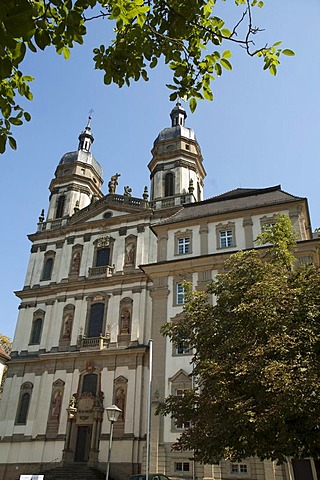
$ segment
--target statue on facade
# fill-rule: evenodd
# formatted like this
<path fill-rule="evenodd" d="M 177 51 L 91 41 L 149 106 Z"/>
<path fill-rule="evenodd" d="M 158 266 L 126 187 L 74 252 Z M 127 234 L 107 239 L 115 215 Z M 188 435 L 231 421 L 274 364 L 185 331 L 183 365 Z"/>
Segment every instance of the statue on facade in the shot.
<path fill-rule="evenodd" d="M 122 309 L 121 313 L 121 317 L 120 334 L 129 334 L 130 332 L 131 314 L 131 310 L 128 308 L 126 307 Z"/>
<path fill-rule="evenodd" d="M 121 409 L 121 414 L 120 412 L 119 418 L 120 420 L 124 420 L 125 408 L 125 401 L 126 397 L 124 389 L 120 387 L 120 388 L 117 389 L 115 402 L 117 407 Z"/>
<path fill-rule="evenodd" d="M 57 391 L 55 395 L 52 403 L 51 416 L 52 419 L 59 420 L 61 410 L 62 396 L 61 391 Z"/>
<path fill-rule="evenodd" d="M 114 194 L 116 192 L 116 188 L 118 184 L 118 177 L 121 175 L 118 173 L 114 174 L 116 175 L 111 176 L 111 178 L 108 184 L 109 193 L 112 194 Z"/>
<path fill-rule="evenodd" d="M 70 339 L 72 330 L 73 316 L 71 313 L 67 314 L 64 320 L 64 325 L 63 338 L 66 339 Z"/>
<path fill-rule="evenodd" d="M 124 196 L 126 196 L 131 197 L 132 189 L 128 186 L 124 186 Z"/>
<path fill-rule="evenodd" d="M 81 255 L 79 251 L 78 251 L 74 253 L 72 258 L 71 273 L 75 273 L 78 274 L 80 269 Z"/>
<path fill-rule="evenodd" d="M 130 243 L 126 246 L 125 257 L 125 264 L 126 266 L 135 264 L 136 248 L 134 243 Z"/>

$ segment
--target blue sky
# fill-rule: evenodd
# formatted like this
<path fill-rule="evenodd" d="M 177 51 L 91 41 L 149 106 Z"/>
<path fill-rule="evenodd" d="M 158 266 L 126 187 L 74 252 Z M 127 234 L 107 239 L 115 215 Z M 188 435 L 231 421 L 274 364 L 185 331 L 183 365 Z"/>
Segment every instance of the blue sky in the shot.
<path fill-rule="evenodd" d="M 0 331 L 12 337 L 17 317 L 19 301 L 12 292 L 23 287 L 31 244 L 25 235 L 34 232 L 42 207 L 47 211 L 49 191 L 48 186 L 62 154 L 77 149 L 79 132 L 85 127 L 89 110 L 93 109 L 92 129 L 95 139 L 92 151 L 104 170 L 104 193 L 111 175 L 117 172 L 121 173 L 118 190 L 122 194 L 124 185 L 131 185 L 134 196 L 141 196 L 145 185 L 149 185 L 149 173 L 147 167 L 153 142 L 160 130 L 170 125 L 169 113 L 173 106 L 168 99 L 169 93 L 164 84 L 170 82 L 170 74 L 164 66 L 152 71 L 150 81 L 133 84 L 129 89 L 103 85 L 103 72 L 93 70 L 92 49 L 103 42 L 103 37 L 109 35 L 107 20 L 89 24 L 89 34 L 84 46 L 74 48 L 68 62 L 50 50 L 29 55 L 23 66 L 24 72 L 35 77 L 32 87 L 35 100 L 27 105 L 33 119 L 31 123 L 14 131 L 19 144 L 16 152 L 8 150 L 1 158 L 0 198 L 2 205 L 2 222 L 0 276 L 2 283 L 0 294 Z M 313 228 L 320 226 L 319 195 L 320 129 L 320 64 L 319 60 L 320 42 L 319 32 L 320 12 L 320 0 L 266 0 L 264 9 L 258 11 L 255 23 L 265 29 L 257 46 L 282 40 L 284 47 L 294 49 L 296 57 L 284 57 L 276 78 L 263 71 L 260 60 L 247 57 L 241 48 L 233 48 L 233 71 L 224 73 L 214 84 L 215 102 L 201 102 L 193 115 L 188 111 L 187 125 L 194 129 L 202 150 L 207 176 L 205 180 L 205 198 L 239 187 L 259 188 L 280 184 L 285 191 L 308 199 Z M 227 16 L 231 15 L 230 0 L 224 6 Z"/>

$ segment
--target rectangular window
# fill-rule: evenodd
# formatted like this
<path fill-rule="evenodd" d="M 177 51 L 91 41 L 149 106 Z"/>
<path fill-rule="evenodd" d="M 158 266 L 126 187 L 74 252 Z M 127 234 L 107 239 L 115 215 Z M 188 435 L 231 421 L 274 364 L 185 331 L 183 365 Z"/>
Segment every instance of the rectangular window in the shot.
<path fill-rule="evenodd" d="M 190 428 L 190 421 L 185 421 L 181 422 L 177 422 L 175 423 L 176 429 L 180 430 L 184 430 Z M 180 398 L 184 397 L 185 391 L 184 389 L 176 389 L 175 391 L 175 395 Z"/>
<path fill-rule="evenodd" d="M 220 248 L 224 248 L 233 246 L 233 234 L 232 230 L 224 230 L 226 231 L 221 231 L 219 232 L 220 238 Z"/>
<path fill-rule="evenodd" d="M 190 470 L 190 463 L 188 462 L 175 462 L 174 465 L 174 470 L 177 472 L 189 472 Z"/>
<path fill-rule="evenodd" d="M 185 340 L 180 340 L 176 346 L 175 349 L 175 354 L 178 355 L 185 355 L 190 353 L 190 345 L 189 341 Z"/>
<path fill-rule="evenodd" d="M 190 238 L 188 237 L 184 237 L 186 238 L 178 238 L 178 254 L 185 254 L 190 253 Z"/>
<path fill-rule="evenodd" d="M 176 286 L 177 291 L 176 292 L 176 301 L 177 305 L 183 305 L 184 303 L 184 293 L 185 295 L 184 289 L 182 283 L 177 283 Z"/>
<path fill-rule="evenodd" d="M 231 473 L 246 473 L 248 472 L 246 464 L 231 464 Z"/>
<path fill-rule="evenodd" d="M 92 305 L 91 305 L 87 335 L 89 337 L 97 337 L 103 333 L 104 308 L 104 304 L 102 303 L 97 303 Z"/>
<path fill-rule="evenodd" d="M 102 266 L 107 266 L 109 265 L 110 257 L 110 248 L 108 247 L 98 248 L 96 255 L 96 262 L 95 266 L 97 267 Z"/>

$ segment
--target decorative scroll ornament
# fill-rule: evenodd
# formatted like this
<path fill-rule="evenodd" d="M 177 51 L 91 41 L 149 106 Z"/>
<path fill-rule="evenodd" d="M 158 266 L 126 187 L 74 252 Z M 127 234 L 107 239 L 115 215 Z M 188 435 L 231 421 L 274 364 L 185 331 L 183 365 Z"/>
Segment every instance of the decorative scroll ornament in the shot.
<path fill-rule="evenodd" d="M 108 247 L 110 244 L 110 237 L 108 234 L 107 236 L 101 237 L 98 238 L 97 243 L 97 247 L 99 248 L 104 247 Z"/>

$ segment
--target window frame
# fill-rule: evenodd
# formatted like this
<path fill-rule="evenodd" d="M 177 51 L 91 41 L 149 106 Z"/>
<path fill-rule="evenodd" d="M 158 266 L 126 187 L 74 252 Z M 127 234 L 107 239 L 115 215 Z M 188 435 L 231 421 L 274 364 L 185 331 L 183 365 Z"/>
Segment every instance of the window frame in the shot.
<path fill-rule="evenodd" d="M 189 472 L 191 471 L 190 466 L 190 462 L 180 461 L 175 461 L 174 464 L 174 472 L 180 473 Z M 181 469 L 177 467 L 180 466 L 181 464 Z"/>
<path fill-rule="evenodd" d="M 244 463 L 231 463 L 230 466 L 230 473 L 233 474 L 248 474 L 248 465 Z"/>
<path fill-rule="evenodd" d="M 55 219 L 58 219 L 63 218 L 64 210 L 65 208 L 66 198 L 65 194 L 60 194 L 57 199 L 56 206 L 55 215 Z"/>
<path fill-rule="evenodd" d="M 180 369 L 173 377 L 169 378 L 171 394 L 179 397 L 183 396 L 185 391 L 192 388 L 192 382 L 188 374 L 184 370 Z M 183 422 L 182 426 L 178 424 L 176 418 L 171 417 L 171 432 L 175 433 L 180 432 L 190 427 L 190 421 Z"/>
<path fill-rule="evenodd" d="M 45 253 L 44 258 L 42 271 L 40 279 L 40 281 L 49 281 L 53 278 L 52 277 L 54 266 L 56 252 L 52 251 L 49 251 Z M 50 261 L 50 268 L 48 268 L 48 265 Z"/>
<path fill-rule="evenodd" d="M 193 231 L 190 229 L 188 229 L 184 231 L 177 231 L 174 235 L 174 255 L 181 257 L 179 256 L 189 255 L 193 253 L 193 246 L 192 237 Z M 179 243 L 183 241 L 182 245 Z M 181 251 L 180 250 L 180 246 L 182 246 Z"/>
<path fill-rule="evenodd" d="M 185 421 L 180 424 L 181 423 L 178 423 L 176 419 L 174 419 L 175 429 L 177 431 L 182 431 L 187 429 L 190 428 L 190 421 Z M 188 388 L 183 388 L 179 387 L 181 388 L 175 388 L 175 396 L 179 397 L 177 398 L 182 398 L 184 397 L 184 393 L 187 389 Z M 178 392 L 181 392 L 181 394 L 178 394 Z"/>
<path fill-rule="evenodd" d="M 97 301 L 97 302 L 92 303 L 89 308 L 88 317 L 88 321 L 86 331 L 86 336 L 89 338 L 96 338 L 103 334 L 105 315 L 105 302 L 101 301 Z M 99 326 L 101 326 L 100 331 L 97 330 L 98 325 L 96 325 L 94 329 L 93 326 L 93 322 L 98 324 L 97 320 L 93 319 L 92 317 L 94 310 L 97 316 L 97 312 L 99 313 Z M 102 313 L 97 311 L 97 305 L 102 306 Z M 89 333 L 93 332 L 98 334 L 93 335 Z"/>
<path fill-rule="evenodd" d="M 216 226 L 216 240 L 217 250 L 227 250 L 232 248 L 236 248 L 236 234 L 235 223 L 233 222 L 228 222 L 227 224 L 223 224 L 221 223 Z M 226 235 L 226 245 L 224 246 L 221 241 L 222 240 L 221 236 L 224 232 Z M 228 244 L 228 233 L 230 233 L 231 240 L 232 240 L 231 244 Z"/>
<path fill-rule="evenodd" d="M 40 345 L 42 329 L 43 325 L 43 318 L 39 317 L 37 317 L 32 323 L 32 327 L 30 335 L 29 345 Z"/>
<path fill-rule="evenodd" d="M 102 336 L 106 336 L 106 329 L 107 327 L 106 322 L 108 306 L 108 302 L 109 296 L 103 293 L 96 292 L 96 294 L 91 296 L 87 297 L 87 308 L 86 319 L 84 329 L 84 333 L 87 338 L 98 338 L 102 332 Z M 89 337 L 89 333 L 90 321 L 91 311 L 92 307 L 97 304 L 103 304 L 104 306 L 102 325 L 101 326 L 102 330 L 97 337 Z"/>
<path fill-rule="evenodd" d="M 105 237 L 100 237 L 93 242 L 94 247 L 94 251 L 92 265 L 91 270 L 95 270 L 95 269 L 99 270 L 102 267 L 112 267 L 113 247 L 114 243 L 114 239 L 108 235 L 103 236 Z M 106 264 L 101 265 L 97 265 L 98 257 L 98 251 L 103 249 L 109 249 L 109 254 L 108 263 Z M 89 269 L 90 271 L 90 266 Z"/>
<path fill-rule="evenodd" d="M 18 404 L 16 414 L 15 421 L 15 425 L 26 425 L 28 420 L 28 416 L 30 407 L 31 399 L 32 395 L 33 385 L 31 382 L 25 382 L 21 385 L 20 390 L 20 392 Z M 26 404 L 22 402 L 27 398 L 28 399 Z"/>
<path fill-rule="evenodd" d="M 184 305 L 185 301 L 185 297 L 184 299 L 185 294 L 185 290 L 182 282 L 176 282 L 175 287 L 175 303 L 177 306 L 181 306 Z"/>
<path fill-rule="evenodd" d="M 29 340 L 29 345 L 40 345 L 45 315 L 45 311 L 44 311 L 40 309 L 33 313 L 33 316 L 31 328 Z M 40 326 L 37 331 L 35 329 L 37 328 L 35 324 L 39 325 L 40 321 L 41 322 Z M 35 339 L 35 333 L 37 333 L 37 337 Z"/>
<path fill-rule="evenodd" d="M 175 175 L 172 171 L 168 171 L 170 172 L 165 173 L 164 178 L 164 197 L 173 197 L 175 194 Z"/>
<path fill-rule="evenodd" d="M 178 344 L 173 344 L 173 348 L 172 355 L 176 357 L 188 356 L 192 355 L 192 348 L 188 339 L 182 339 L 178 341 Z"/>

